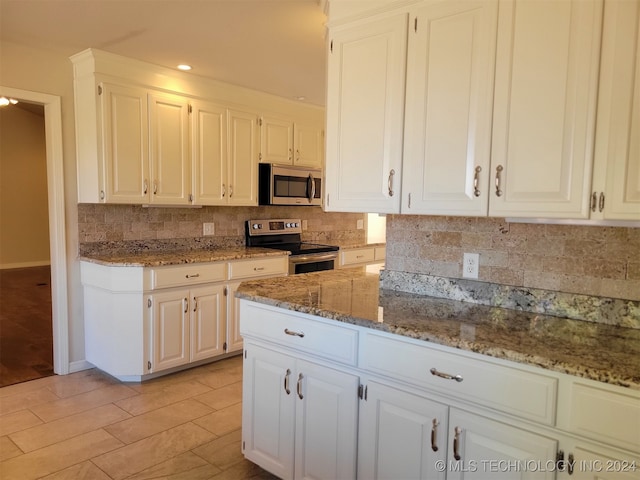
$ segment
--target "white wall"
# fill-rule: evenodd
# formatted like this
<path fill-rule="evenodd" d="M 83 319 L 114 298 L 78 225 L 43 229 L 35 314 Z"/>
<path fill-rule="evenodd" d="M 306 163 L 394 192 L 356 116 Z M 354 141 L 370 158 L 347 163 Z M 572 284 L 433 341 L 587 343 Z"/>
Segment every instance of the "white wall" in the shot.
<path fill-rule="evenodd" d="M 82 313 L 82 295 L 77 258 L 78 246 L 76 176 L 73 91 L 73 73 L 71 63 L 67 57 L 53 50 L 39 49 L 2 41 L 0 45 L 0 85 L 18 89 L 54 95 L 61 97 L 64 170 L 66 241 L 68 283 L 66 288 L 69 305 L 69 363 L 84 361 L 84 329 Z"/>
<path fill-rule="evenodd" d="M 34 112 L 23 109 L 19 106 L 10 105 L 0 108 L 0 269 L 29 267 L 50 264 L 49 242 L 46 153 L 45 138 L 44 110 Z"/>

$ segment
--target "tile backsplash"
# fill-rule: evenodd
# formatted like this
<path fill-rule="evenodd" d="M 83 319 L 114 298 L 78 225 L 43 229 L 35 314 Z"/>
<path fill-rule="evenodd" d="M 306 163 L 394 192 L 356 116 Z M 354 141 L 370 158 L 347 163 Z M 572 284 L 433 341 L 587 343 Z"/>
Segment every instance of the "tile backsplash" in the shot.
<path fill-rule="evenodd" d="M 387 241 L 386 270 L 422 274 L 451 278 L 462 278 L 462 259 L 465 252 L 480 253 L 479 281 L 514 286 L 558 291 L 562 292 L 640 301 L 640 228 L 507 223 L 504 219 L 490 218 L 389 215 L 387 219 Z"/>
<path fill-rule="evenodd" d="M 97 243 L 118 244 L 123 242 L 199 238 L 203 237 L 203 223 L 214 222 L 215 235 L 204 237 L 211 243 L 244 245 L 245 239 L 245 221 L 251 219 L 276 218 L 300 218 L 307 221 L 307 228 L 302 235 L 304 241 L 331 242 L 341 245 L 366 243 L 366 230 L 357 228 L 357 221 L 365 218 L 365 214 L 347 213 L 324 213 L 320 207 L 219 207 L 185 208 L 163 207 L 146 207 L 131 205 L 78 204 L 78 220 L 80 252 Z"/>

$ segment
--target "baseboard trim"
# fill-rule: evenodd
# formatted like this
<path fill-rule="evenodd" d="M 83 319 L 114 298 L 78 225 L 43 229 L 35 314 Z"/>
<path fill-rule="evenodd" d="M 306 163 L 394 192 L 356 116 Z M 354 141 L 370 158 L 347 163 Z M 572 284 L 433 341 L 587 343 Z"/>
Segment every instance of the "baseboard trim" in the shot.
<path fill-rule="evenodd" d="M 4 264 L 0 264 L 0 270 L 7 270 L 12 269 L 25 268 L 45 266 L 50 266 L 51 264 L 50 260 L 42 260 L 40 261 L 26 262 L 10 263 Z"/>
<path fill-rule="evenodd" d="M 81 360 L 81 361 L 70 362 L 69 367 L 69 373 L 73 373 L 89 369 L 96 368 L 92 364 L 85 360 Z"/>

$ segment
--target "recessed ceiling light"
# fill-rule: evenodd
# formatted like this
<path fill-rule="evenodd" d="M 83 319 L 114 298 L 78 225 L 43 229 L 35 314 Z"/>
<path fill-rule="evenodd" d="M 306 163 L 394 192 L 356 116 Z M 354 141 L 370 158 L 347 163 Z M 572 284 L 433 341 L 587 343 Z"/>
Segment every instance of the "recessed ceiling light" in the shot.
<path fill-rule="evenodd" d="M 177 66 L 178 69 L 184 71 L 188 71 L 192 69 L 193 68 L 189 65 L 185 64 L 181 64 Z"/>

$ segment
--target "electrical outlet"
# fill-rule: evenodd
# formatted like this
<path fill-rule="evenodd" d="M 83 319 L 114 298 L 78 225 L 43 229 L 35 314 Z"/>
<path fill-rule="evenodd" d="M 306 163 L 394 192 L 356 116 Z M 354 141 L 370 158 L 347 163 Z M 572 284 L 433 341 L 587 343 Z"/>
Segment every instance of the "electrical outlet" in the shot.
<path fill-rule="evenodd" d="M 463 278 L 469 278 L 476 279 L 478 278 L 479 262 L 479 253 L 463 253 Z"/>
<path fill-rule="evenodd" d="M 302 220 L 302 230 L 305 231 L 306 231 L 308 227 L 308 224 L 307 220 Z"/>
<path fill-rule="evenodd" d="M 212 221 L 211 223 L 203 223 L 203 235 L 206 236 L 210 236 L 215 234 L 215 225 Z"/>
<path fill-rule="evenodd" d="M 364 223 L 363 219 L 359 219 L 358 221 L 357 219 L 357 229 L 364 229 Z"/>

